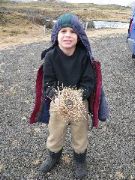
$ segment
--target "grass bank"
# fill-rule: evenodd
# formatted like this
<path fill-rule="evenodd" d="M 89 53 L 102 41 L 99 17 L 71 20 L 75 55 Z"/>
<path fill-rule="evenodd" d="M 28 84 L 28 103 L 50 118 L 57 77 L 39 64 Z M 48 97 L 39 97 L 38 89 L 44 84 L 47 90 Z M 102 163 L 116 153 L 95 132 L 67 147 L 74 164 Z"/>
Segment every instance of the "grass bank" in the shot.
<path fill-rule="evenodd" d="M 0 41 L 0 45 L 4 43 L 17 42 L 17 41 L 21 42 L 24 41 L 20 39 L 26 38 L 28 41 L 29 37 L 31 37 L 36 38 L 42 35 L 43 39 L 45 35 L 47 38 L 50 32 L 51 31 L 46 31 L 46 35 L 43 31 L 43 27 L 40 22 L 41 17 L 47 19 L 55 19 L 61 14 L 64 12 L 70 12 L 74 13 L 80 17 L 83 21 L 100 20 L 120 21 L 125 22 L 129 22 L 130 14 L 131 16 L 131 11 L 129 7 L 124 7 L 116 5 L 106 5 L 84 4 L 78 4 L 62 3 L 58 3 L 54 1 L 50 2 L 38 2 L 24 3 L 8 2 L 1 0 L 0 3 L 1 3 L 0 12 L 0 36 L 2 37 Z M 35 21 L 32 20 L 35 18 Z"/>

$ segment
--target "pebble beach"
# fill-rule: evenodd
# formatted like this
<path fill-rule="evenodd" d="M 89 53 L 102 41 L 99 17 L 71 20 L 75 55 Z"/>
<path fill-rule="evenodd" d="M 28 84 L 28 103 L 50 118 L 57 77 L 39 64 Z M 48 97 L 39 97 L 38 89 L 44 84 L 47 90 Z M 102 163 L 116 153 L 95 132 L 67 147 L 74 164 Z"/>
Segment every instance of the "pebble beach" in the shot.
<path fill-rule="evenodd" d="M 34 105 L 36 72 L 41 64 L 43 63 L 40 59 L 41 52 L 50 45 L 48 44 L 50 43 L 42 41 L 29 44 L 19 45 L 0 50 L 0 132 L 0 180 L 74 180 L 73 173 L 73 163 L 72 159 L 73 155 L 71 144 L 71 139 L 70 128 L 68 129 L 63 150 L 62 158 L 59 165 L 53 169 L 49 174 L 40 174 L 38 170 L 40 165 L 47 155 L 46 142 L 48 133 L 47 129 L 47 125 L 38 123 L 30 125 L 28 121 Z M 135 180 L 135 63 L 131 57 L 131 53 L 126 42 L 126 33 L 115 33 L 96 37 L 96 35 L 90 39 L 91 46 L 94 58 L 101 62 L 103 81 L 103 85 L 108 101 L 110 109 L 110 117 L 107 122 L 99 122 L 99 129 L 91 128 L 91 122 L 89 122 L 89 142 L 87 158 L 88 175 L 86 179 L 89 180 Z"/>

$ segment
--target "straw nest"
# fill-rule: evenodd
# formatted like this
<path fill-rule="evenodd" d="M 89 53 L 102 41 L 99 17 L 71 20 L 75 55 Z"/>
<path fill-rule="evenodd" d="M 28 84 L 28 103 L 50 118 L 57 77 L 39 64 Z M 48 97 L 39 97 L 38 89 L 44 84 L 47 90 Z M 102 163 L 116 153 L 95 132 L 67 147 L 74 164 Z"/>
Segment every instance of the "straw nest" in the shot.
<path fill-rule="evenodd" d="M 58 114 L 65 120 L 79 121 L 81 117 L 82 118 L 85 118 L 86 110 L 85 104 L 84 103 L 82 99 L 83 90 L 76 90 L 78 89 L 64 87 L 61 91 L 58 88 L 57 95 L 55 98 L 55 99 L 52 104 L 52 111 L 57 111 Z"/>

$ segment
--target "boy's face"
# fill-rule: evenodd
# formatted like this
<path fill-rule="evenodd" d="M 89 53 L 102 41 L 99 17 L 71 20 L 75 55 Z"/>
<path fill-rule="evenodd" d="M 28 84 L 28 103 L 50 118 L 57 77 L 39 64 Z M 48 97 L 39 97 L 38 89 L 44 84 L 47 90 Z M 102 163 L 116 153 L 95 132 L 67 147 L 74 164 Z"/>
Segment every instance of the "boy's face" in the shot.
<path fill-rule="evenodd" d="M 78 36 L 77 35 L 72 28 L 68 27 L 64 27 L 66 28 L 63 28 L 59 31 L 58 36 L 58 44 L 60 48 L 60 49 L 65 50 L 74 50 L 76 46 L 78 40 Z"/>

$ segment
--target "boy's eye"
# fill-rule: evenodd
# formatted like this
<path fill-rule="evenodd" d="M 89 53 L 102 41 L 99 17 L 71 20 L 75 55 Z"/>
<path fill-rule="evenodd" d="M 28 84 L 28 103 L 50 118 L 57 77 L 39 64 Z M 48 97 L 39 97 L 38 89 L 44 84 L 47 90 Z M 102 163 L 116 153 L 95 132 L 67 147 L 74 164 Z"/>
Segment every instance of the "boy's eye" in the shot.
<path fill-rule="evenodd" d="M 72 33 L 75 33 L 75 31 L 73 30 L 69 31 Z"/>
<path fill-rule="evenodd" d="M 63 30 L 60 31 L 64 33 L 66 32 L 67 32 L 67 31 L 63 29 Z"/>
<path fill-rule="evenodd" d="M 62 29 L 61 32 L 63 33 L 67 33 L 68 32 L 72 34 L 73 33 L 75 33 L 74 30 L 71 30 L 69 31 L 65 29 Z"/>

